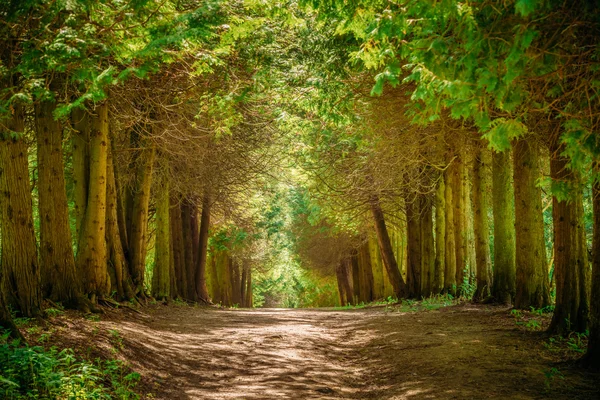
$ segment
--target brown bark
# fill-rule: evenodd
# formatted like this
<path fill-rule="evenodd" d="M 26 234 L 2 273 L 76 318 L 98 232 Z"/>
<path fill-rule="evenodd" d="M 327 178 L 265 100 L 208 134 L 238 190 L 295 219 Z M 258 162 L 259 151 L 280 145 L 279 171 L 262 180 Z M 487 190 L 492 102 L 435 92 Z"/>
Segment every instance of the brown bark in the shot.
<path fill-rule="evenodd" d="M 133 200 L 130 218 L 131 218 L 130 229 L 128 233 L 129 245 L 129 264 L 131 276 L 135 291 L 137 295 L 145 296 L 144 286 L 148 236 L 148 212 L 153 169 L 155 154 L 155 150 L 154 145 L 143 149 L 138 158 L 138 169 L 136 175 L 137 179 L 135 189 L 133 193 Z"/>
<path fill-rule="evenodd" d="M 222 302 L 221 295 L 221 287 L 219 279 L 219 272 L 218 267 L 219 257 L 221 257 L 221 252 L 214 252 L 211 258 L 211 281 L 212 295 L 212 299 L 214 303 L 218 304 Z"/>
<path fill-rule="evenodd" d="M 240 307 L 241 305 L 240 274 L 240 270 L 238 261 L 234 260 L 231 264 L 231 272 L 232 296 L 232 304 Z"/>
<path fill-rule="evenodd" d="M 24 109 L 19 105 L 13 105 L 12 115 L 6 116 L 0 125 L 7 127 L 0 132 L 0 221 L 2 236 L 1 266 L 3 270 L 3 280 L 1 288 L 7 302 L 20 312 L 24 317 L 33 317 L 41 314 L 41 303 L 40 270 L 38 264 L 37 248 L 34 230 L 31 188 L 29 177 L 27 143 L 23 140 L 24 128 Z"/>
<path fill-rule="evenodd" d="M 432 287 L 432 292 L 435 294 L 439 293 L 443 290 L 444 286 L 445 249 L 446 235 L 446 222 L 445 199 L 445 189 L 444 176 L 442 175 L 439 180 L 435 195 L 435 248 L 434 275 Z"/>
<path fill-rule="evenodd" d="M 361 273 L 360 268 L 358 252 L 355 250 L 353 250 L 350 260 L 351 264 L 352 287 L 353 291 L 353 303 L 356 304 L 360 301 L 361 297 L 361 286 L 360 282 L 361 276 L 360 278 Z"/>
<path fill-rule="evenodd" d="M 338 285 L 338 289 L 340 297 L 340 305 L 345 306 L 352 303 L 352 290 L 350 286 L 349 280 L 348 267 L 348 260 L 344 259 L 336 266 L 336 274 Z"/>
<path fill-rule="evenodd" d="M 428 297 L 433 293 L 433 289 L 435 272 L 435 253 L 433 217 L 433 209 L 431 199 L 423 197 L 422 199 L 421 220 L 421 269 L 421 278 L 422 282 L 421 289 L 421 295 L 424 297 Z"/>
<path fill-rule="evenodd" d="M 57 105 L 51 101 L 41 101 L 35 108 L 35 125 L 37 137 L 38 180 L 40 236 L 40 266 L 43 286 L 45 294 L 53 301 L 60 302 L 67 307 L 78 307 L 82 300 L 82 287 L 80 278 L 76 272 L 69 218 L 64 169 L 62 141 L 63 137 L 63 128 L 61 123 L 55 120 L 53 114 Z"/>
<path fill-rule="evenodd" d="M 243 265 L 242 268 L 240 282 L 241 302 L 241 307 L 247 307 L 246 301 L 246 297 L 247 273 L 247 269 L 245 265 Z"/>
<path fill-rule="evenodd" d="M 407 233 L 407 279 L 408 297 L 420 299 L 421 295 L 421 278 L 422 261 L 421 220 L 421 198 L 417 197 L 412 201 L 406 201 Z"/>
<path fill-rule="evenodd" d="M 514 145 L 514 185 L 515 207 L 516 257 L 516 286 L 515 307 L 520 309 L 541 308 L 549 305 L 549 286 L 546 261 L 542 212 L 541 189 L 536 185 L 540 174 L 537 145 L 533 141 L 519 140 Z"/>
<path fill-rule="evenodd" d="M 480 300 L 487 298 L 491 295 L 492 281 L 492 272 L 490 248 L 490 231 L 488 215 L 489 207 L 489 198 L 488 194 L 490 189 L 491 171 L 491 155 L 488 150 L 483 147 L 483 143 L 480 143 L 476 150 L 473 167 L 473 194 L 474 216 L 474 232 L 476 259 L 476 273 L 477 287 L 474 298 Z"/>
<path fill-rule="evenodd" d="M 196 301 L 197 299 L 195 286 L 196 280 L 195 274 L 196 266 L 194 263 L 194 248 L 193 239 L 195 236 L 194 231 L 194 226 L 192 222 L 192 216 L 197 212 L 195 206 L 188 200 L 184 200 L 181 208 L 182 214 L 181 213 L 184 250 L 184 263 L 186 276 L 187 286 L 185 294 L 186 298 L 191 301 Z"/>
<path fill-rule="evenodd" d="M 200 226 L 200 230 L 198 238 L 198 255 L 197 259 L 195 289 L 198 301 L 208 303 L 212 303 L 208 291 L 206 281 L 206 266 L 208 246 L 210 219 L 210 195 L 206 193 L 203 199 Z"/>
<path fill-rule="evenodd" d="M 360 254 L 360 259 L 359 263 L 361 268 L 361 292 L 362 298 L 361 300 L 367 303 L 375 300 L 374 283 L 374 279 L 372 265 L 370 256 L 369 241 L 370 240 L 366 240 L 361 247 L 359 254 Z"/>
<path fill-rule="evenodd" d="M 370 204 L 372 214 L 374 218 L 375 226 L 380 250 L 384 265 L 395 296 L 399 299 L 405 297 L 407 293 L 407 288 L 399 270 L 397 262 L 395 257 L 386 225 L 382 208 L 378 197 L 374 195 L 371 199 Z"/>
<path fill-rule="evenodd" d="M 85 214 L 80 232 L 78 250 L 76 261 L 77 266 L 84 276 L 84 293 L 88 294 L 93 302 L 99 297 L 107 295 L 109 290 L 109 284 L 107 266 L 107 251 L 105 237 L 106 211 L 107 178 L 108 136 L 108 103 L 97 104 L 94 115 L 91 119 L 89 163 L 90 168 L 89 185 Z"/>
<path fill-rule="evenodd" d="M 90 118 L 87 111 L 79 108 L 73 110 L 71 117 L 72 123 L 74 130 L 71 134 L 72 163 L 74 212 L 76 221 L 75 230 L 76 237 L 79 237 L 80 232 L 85 213 L 87 202 L 89 179 L 89 142 Z"/>
<path fill-rule="evenodd" d="M 451 166 L 446 169 L 444 174 L 445 180 L 445 257 L 444 280 L 444 292 L 454 295 L 456 294 L 456 288 L 457 284 L 456 279 L 456 246 L 454 230 L 455 229 L 454 216 L 454 208 L 453 204 L 454 200 L 453 187 L 454 183 L 452 177 Z"/>
<path fill-rule="evenodd" d="M 583 215 L 581 190 L 576 173 L 568 169 L 568 159 L 560 154 L 565 150 L 562 146 L 555 145 L 551 151 L 551 177 L 555 182 L 563 184 L 569 188 L 570 199 L 558 199 L 555 194 L 553 198 L 554 254 L 556 296 L 555 309 L 549 331 L 556 334 L 565 335 L 572 331 L 584 332 L 587 328 L 588 316 L 588 295 L 586 287 L 586 271 L 588 267 L 586 243 L 583 228 Z"/>
<path fill-rule="evenodd" d="M 593 200 L 593 228 L 592 261 L 593 268 L 592 273 L 591 301 L 590 306 L 590 326 L 588 346 L 588 350 L 584 358 L 584 364 L 596 369 L 600 369 L 600 181 L 593 182 L 592 196 Z M 595 164 L 595 173 L 600 172 L 599 166 Z"/>
<path fill-rule="evenodd" d="M 180 201 L 176 196 L 171 196 L 170 217 L 170 221 L 172 248 L 173 266 L 177 289 L 177 295 L 183 298 L 187 298 L 187 275 L 185 267 L 185 254 L 182 223 L 182 215 Z"/>
<path fill-rule="evenodd" d="M 109 146 L 107 161 L 107 179 L 106 220 L 107 267 L 111 278 L 111 292 L 116 292 L 118 299 L 122 301 L 131 300 L 136 297 L 133 290 L 126 257 L 122 247 L 121 232 L 117 217 L 118 208 L 117 204 L 118 198 L 115 175 L 115 168 L 112 155 L 112 150 Z"/>
<path fill-rule="evenodd" d="M 252 275 L 252 271 L 250 267 L 249 267 L 247 271 L 247 282 L 245 296 L 246 294 L 246 307 L 251 308 L 253 308 L 253 296 Z"/>
<path fill-rule="evenodd" d="M 152 295 L 156 300 L 168 301 L 171 297 L 171 278 L 170 274 L 171 270 L 171 236 L 169 222 L 169 210 L 170 206 L 169 199 L 169 183 L 167 179 L 163 179 L 159 189 L 157 189 L 156 210 L 156 231 L 154 267 L 152 281 Z"/>
<path fill-rule="evenodd" d="M 452 182 L 451 180 L 453 198 L 452 205 L 454 209 L 453 213 L 455 244 L 456 270 L 456 283 L 459 296 L 460 294 L 460 288 L 464 281 L 466 271 L 467 243 L 466 231 L 467 233 L 466 221 L 465 188 L 465 166 L 462 154 L 458 154 L 450 167 L 452 174 Z"/>
<path fill-rule="evenodd" d="M 494 259 L 493 282 L 493 296 L 499 303 L 511 305 L 516 293 L 516 268 L 515 259 L 516 255 L 515 234 L 515 216 L 513 207 L 514 197 L 514 191 L 512 181 L 512 166 L 510 150 L 500 153 L 494 152 L 492 162 L 492 192 L 494 231 Z"/>

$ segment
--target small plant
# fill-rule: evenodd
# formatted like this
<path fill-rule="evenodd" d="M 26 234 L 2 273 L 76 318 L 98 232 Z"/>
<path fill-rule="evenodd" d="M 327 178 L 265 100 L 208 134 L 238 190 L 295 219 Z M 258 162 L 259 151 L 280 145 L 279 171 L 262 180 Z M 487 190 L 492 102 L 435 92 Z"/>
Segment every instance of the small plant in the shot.
<path fill-rule="evenodd" d="M 552 368 L 549 370 L 544 372 L 545 378 L 545 384 L 546 390 L 550 390 L 551 389 L 551 385 L 556 378 L 563 379 L 564 379 L 564 375 L 556 368 Z"/>
<path fill-rule="evenodd" d="M 57 308 L 47 308 L 45 311 L 49 317 L 55 317 L 64 313 L 64 310 Z"/>
<path fill-rule="evenodd" d="M 568 348 L 573 351 L 579 353 L 584 354 L 587 350 L 587 346 L 586 341 L 588 337 L 589 332 L 587 330 L 585 333 L 581 333 L 573 332 L 569 335 L 567 343 Z"/>
<path fill-rule="evenodd" d="M 93 322 L 99 322 L 100 320 L 100 316 L 97 314 L 89 314 L 85 315 L 85 318 Z"/>
<path fill-rule="evenodd" d="M 113 347 L 113 352 L 117 353 L 123 349 L 123 339 L 119 331 L 115 329 L 111 329 L 108 331 L 110 335 L 110 341 L 114 348 Z"/>

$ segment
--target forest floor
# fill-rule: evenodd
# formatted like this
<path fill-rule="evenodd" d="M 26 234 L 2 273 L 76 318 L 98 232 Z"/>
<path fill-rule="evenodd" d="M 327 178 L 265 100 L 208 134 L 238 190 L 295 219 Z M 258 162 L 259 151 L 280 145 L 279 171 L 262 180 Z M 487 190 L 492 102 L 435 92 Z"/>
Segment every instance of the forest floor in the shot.
<path fill-rule="evenodd" d="M 148 307 L 138 314 L 125 309 L 108 312 L 100 318 L 86 318 L 69 312 L 53 318 L 38 338 L 46 332 L 45 346 L 74 347 L 82 356 L 118 357 L 143 376 L 139 389 L 147 399 L 489 399 L 600 399 L 600 375 L 580 370 L 573 364 L 583 346 L 578 337 L 561 340 L 544 337 L 541 332 L 549 317 L 530 313 L 512 313 L 506 308 L 482 305 L 462 304 L 439 308 L 411 305 L 355 309 L 223 309 L 177 305 Z"/>

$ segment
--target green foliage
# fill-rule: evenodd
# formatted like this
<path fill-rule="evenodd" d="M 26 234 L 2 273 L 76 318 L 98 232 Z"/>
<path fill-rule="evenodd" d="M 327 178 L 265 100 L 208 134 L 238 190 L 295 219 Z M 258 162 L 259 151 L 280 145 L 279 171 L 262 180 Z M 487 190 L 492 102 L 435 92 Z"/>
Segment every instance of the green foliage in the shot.
<path fill-rule="evenodd" d="M 97 360 L 93 363 L 77 359 L 70 348 L 60 351 L 55 348 L 46 350 L 41 347 L 22 346 L 19 342 L 8 342 L 8 334 L 3 334 L 0 338 L 0 398 L 13 400 L 24 399 L 112 399 L 116 398 L 124 400 L 140 399 L 134 390 L 140 378 L 139 374 L 128 372 L 126 366 L 121 361 L 115 360 L 103 361 Z"/>

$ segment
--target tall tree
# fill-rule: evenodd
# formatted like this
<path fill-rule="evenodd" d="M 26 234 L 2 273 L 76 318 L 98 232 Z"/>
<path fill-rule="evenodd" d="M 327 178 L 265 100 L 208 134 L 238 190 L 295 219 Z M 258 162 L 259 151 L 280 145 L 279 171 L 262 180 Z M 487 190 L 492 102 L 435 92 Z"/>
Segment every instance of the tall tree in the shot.
<path fill-rule="evenodd" d="M 542 212 L 541 190 L 537 185 L 537 181 L 540 176 L 538 144 L 531 140 L 520 139 L 516 141 L 513 148 L 514 175 L 515 215 L 516 245 L 516 286 L 515 307 L 521 309 L 542 308 L 550 304 L 548 274 L 547 270 Z"/>
<path fill-rule="evenodd" d="M 96 105 L 90 118 L 89 149 L 89 186 L 85 214 L 80 231 L 76 261 L 77 267 L 84 277 L 84 292 L 89 296 L 94 304 L 98 298 L 108 294 L 110 286 L 107 267 L 107 249 L 105 236 L 106 218 L 107 172 L 107 164 L 109 140 L 108 133 L 109 128 L 108 103 L 104 101 Z"/>
<path fill-rule="evenodd" d="M 491 295 L 492 279 L 492 272 L 490 248 L 490 234 L 488 214 L 489 208 L 489 202 L 488 195 L 490 187 L 491 175 L 491 153 L 480 143 L 476 148 L 476 153 L 474 158 L 473 173 L 473 192 L 474 214 L 474 226 L 476 258 L 476 275 L 477 287 L 475 295 L 475 299 L 485 299 Z"/>
<path fill-rule="evenodd" d="M 433 284 L 433 293 L 440 293 L 444 287 L 445 248 L 446 236 L 446 227 L 445 194 L 444 174 L 441 174 L 438 180 L 435 195 L 435 260 Z"/>
<path fill-rule="evenodd" d="M 29 173 L 27 144 L 24 137 L 24 126 L 25 110 L 22 105 L 13 103 L 8 113 L 1 116 L 0 135 L 0 219 L 2 238 L 2 253 L 0 258 L 3 271 L 2 291 L 7 302 L 18 310 L 24 317 L 34 317 L 41 315 L 41 302 L 40 271 L 38 263 L 37 245 L 34 231 L 31 188 Z"/>
<path fill-rule="evenodd" d="M 595 180 L 592 186 L 593 220 L 592 266 L 593 264 L 592 276 L 590 314 L 590 328 L 588 346 L 588 350 L 584 359 L 584 363 L 596 369 L 600 369 L 600 181 Z M 594 167 L 596 173 L 600 172 L 597 163 Z"/>
<path fill-rule="evenodd" d="M 405 297 L 407 294 L 407 287 L 401 274 L 394 254 L 389 235 L 385 222 L 384 214 L 378 197 L 375 195 L 370 198 L 370 207 L 374 220 L 377 237 L 384 265 L 386 269 L 389 280 L 393 288 L 395 296 L 399 299 Z"/>
<path fill-rule="evenodd" d="M 64 170 L 63 153 L 63 128 L 61 123 L 54 118 L 56 102 L 45 99 L 35 105 L 35 125 L 37 136 L 38 180 L 40 231 L 40 266 L 45 295 L 54 301 L 61 302 L 67 306 L 78 306 L 82 299 L 82 293 L 81 280 L 76 271 L 69 217 Z"/>
<path fill-rule="evenodd" d="M 492 193 L 494 232 L 494 259 L 493 282 L 493 295 L 497 302 L 511 305 L 516 293 L 516 268 L 515 259 L 516 255 L 514 205 L 514 188 L 512 182 L 512 169 L 511 152 L 507 150 L 503 152 L 492 152 Z"/>
<path fill-rule="evenodd" d="M 208 191 L 205 192 L 202 203 L 202 207 L 200 223 L 200 231 L 198 237 L 198 252 L 196 272 L 195 289 L 198 301 L 209 303 L 211 302 L 207 287 L 206 278 L 206 270 L 208 247 L 209 230 L 210 224 L 211 200 L 210 195 Z"/>

